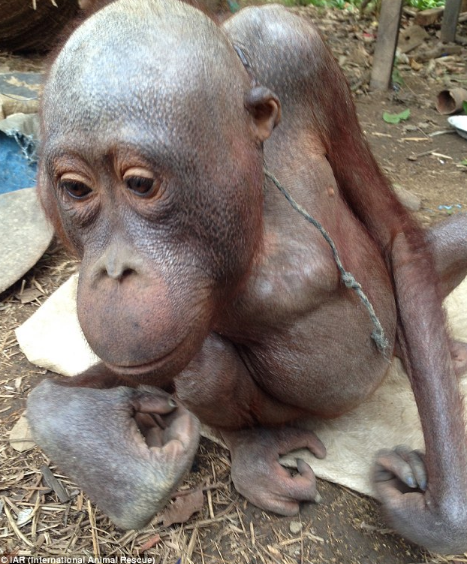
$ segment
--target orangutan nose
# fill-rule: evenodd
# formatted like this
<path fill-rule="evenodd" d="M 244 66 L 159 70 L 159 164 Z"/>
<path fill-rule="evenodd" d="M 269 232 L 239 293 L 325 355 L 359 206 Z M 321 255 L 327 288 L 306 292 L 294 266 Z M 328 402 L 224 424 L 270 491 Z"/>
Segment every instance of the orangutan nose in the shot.
<path fill-rule="evenodd" d="M 120 281 L 129 276 L 138 274 L 141 270 L 142 266 L 142 259 L 135 253 L 135 249 L 118 239 L 111 242 L 100 259 L 98 261 L 96 265 L 96 270 L 98 275 L 103 276 Z"/>

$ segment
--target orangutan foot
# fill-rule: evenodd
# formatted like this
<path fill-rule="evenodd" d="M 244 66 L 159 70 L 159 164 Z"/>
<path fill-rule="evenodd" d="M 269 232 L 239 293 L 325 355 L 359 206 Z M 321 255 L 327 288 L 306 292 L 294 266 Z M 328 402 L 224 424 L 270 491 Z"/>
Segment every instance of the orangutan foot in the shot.
<path fill-rule="evenodd" d="M 324 446 L 313 432 L 290 427 L 272 428 L 257 427 L 250 429 L 232 432 L 222 431 L 222 435 L 230 450 L 232 458 L 232 480 L 237 490 L 247 499 L 256 506 L 279 514 L 291 516 L 298 512 L 300 502 L 317 501 L 317 493 L 315 476 L 310 466 L 301 459 L 297 460 L 298 473 L 294 476 L 279 463 L 279 457 L 299 448 L 307 448 L 318 458 L 324 458 L 327 453 Z"/>
<path fill-rule="evenodd" d="M 36 441 L 63 471 L 85 490 L 92 500 L 120 527 L 126 529 L 138 529 L 146 525 L 154 515 L 163 508 L 185 473 L 191 466 L 198 445 L 199 422 L 187 409 L 177 403 L 165 392 L 153 387 L 98 389 L 91 388 L 69 387 L 52 380 L 46 380 L 34 389 L 28 400 L 27 416 Z"/>
<path fill-rule="evenodd" d="M 407 491 L 414 489 L 425 491 L 427 487 L 427 476 L 424 459 L 424 454 L 417 450 L 412 450 L 408 447 L 404 445 L 399 445 L 394 450 L 384 449 L 379 451 L 373 473 L 373 477 L 376 484 L 379 484 L 392 481 L 394 484 L 398 483 L 399 491 Z"/>

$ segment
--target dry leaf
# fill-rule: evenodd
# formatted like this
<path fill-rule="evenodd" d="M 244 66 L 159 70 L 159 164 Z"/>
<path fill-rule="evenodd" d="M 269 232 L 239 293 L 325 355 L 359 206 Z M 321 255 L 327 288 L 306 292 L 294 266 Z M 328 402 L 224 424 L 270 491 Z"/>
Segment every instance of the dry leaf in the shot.
<path fill-rule="evenodd" d="M 278 549 L 271 545 L 267 545 L 267 548 L 270 553 L 274 556 L 279 557 L 281 556 L 281 552 Z"/>
<path fill-rule="evenodd" d="M 20 527 L 24 525 L 29 522 L 32 518 L 34 512 L 34 508 L 30 507 L 31 508 L 22 509 L 18 515 L 16 524 Z"/>
<path fill-rule="evenodd" d="M 160 542 L 161 538 L 159 534 L 157 534 L 147 540 L 141 547 L 137 549 L 138 553 L 138 554 L 142 554 L 152 548 L 158 543 Z"/>
<path fill-rule="evenodd" d="M 31 432 L 26 418 L 24 414 L 23 414 L 15 425 L 10 432 L 9 441 L 12 448 L 19 452 L 23 452 L 31 449 L 35 447 L 35 442 L 33 441 Z"/>
<path fill-rule="evenodd" d="M 185 523 L 195 513 L 201 510 L 204 504 L 204 498 L 202 490 L 198 489 L 186 495 L 177 497 L 173 503 L 165 509 L 162 515 L 163 522 L 163 526 L 167 527 L 175 523 Z"/>
<path fill-rule="evenodd" d="M 41 472 L 43 476 L 45 482 L 49 487 L 53 489 L 59 499 L 60 503 L 67 503 L 70 499 L 68 493 L 64 487 L 59 480 L 55 477 L 50 469 L 46 464 L 41 467 Z"/>
<path fill-rule="evenodd" d="M 26 304 L 34 301 L 38 298 L 42 296 L 43 296 L 43 292 L 42 292 L 36 288 L 29 288 L 16 295 L 16 296 L 20 301 L 22 304 Z"/>

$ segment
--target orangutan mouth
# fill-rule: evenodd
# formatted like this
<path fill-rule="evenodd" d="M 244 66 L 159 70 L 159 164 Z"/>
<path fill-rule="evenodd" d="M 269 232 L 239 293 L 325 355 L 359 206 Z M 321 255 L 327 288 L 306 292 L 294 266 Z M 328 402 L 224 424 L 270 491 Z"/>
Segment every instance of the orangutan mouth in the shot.
<path fill-rule="evenodd" d="M 162 357 L 156 359 L 143 364 L 126 366 L 107 363 L 105 363 L 110 370 L 118 375 L 127 376 L 143 376 L 156 371 L 164 367 L 175 355 L 177 349 L 175 349 Z"/>

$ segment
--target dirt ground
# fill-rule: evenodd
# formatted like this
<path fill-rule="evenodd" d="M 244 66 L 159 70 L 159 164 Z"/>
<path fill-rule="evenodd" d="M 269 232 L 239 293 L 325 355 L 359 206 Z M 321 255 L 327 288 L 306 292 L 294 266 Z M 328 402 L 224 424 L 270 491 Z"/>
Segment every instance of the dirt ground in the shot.
<path fill-rule="evenodd" d="M 119 531 L 37 448 L 18 454 L 8 442 L 9 432 L 23 411 L 28 393 L 46 374 L 26 360 L 16 342 L 14 332 L 78 266 L 55 242 L 34 269 L 0 297 L 0 489 L 3 497 L 0 506 L 0 554 L 48 556 L 152 556 L 155 563 L 175 564 L 179 562 L 208 563 L 335 563 L 342 564 L 467 562 L 467 556 L 440 557 L 415 547 L 390 531 L 380 517 L 377 502 L 338 486 L 319 480 L 322 504 L 302 506 L 300 514 L 292 518 L 279 517 L 253 507 L 235 492 L 229 477 L 229 453 L 204 438 L 191 473 L 181 490 L 203 487 L 204 507 L 184 524 L 163 527 L 157 517 L 144 531 Z M 466 84 L 465 51 L 461 55 L 425 63 L 416 71 L 408 62 L 398 67 L 403 83 L 398 90 L 387 93 L 368 93 L 367 83 L 371 62 L 373 21 L 345 13 L 302 9 L 306 14 L 315 16 L 343 68 L 354 91 L 361 124 L 379 162 L 394 183 L 409 190 L 421 199 L 421 209 L 415 213 L 426 226 L 467 208 L 467 167 L 460 163 L 467 157 L 467 142 L 454 133 L 437 134 L 449 129 L 446 118 L 438 114 L 434 104 L 437 93 L 446 86 Z M 56 492 L 42 479 L 41 468 L 49 466 L 67 490 L 69 501 L 59 501 Z M 384 123 L 382 112 L 397 113 L 410 108 L 410 120 L 394 125 Z M 37 288 L 37 297 L 29 303 L 21 303 L 21 289 Z M 0 56 L 13 68 L 26 64 L 23 60 Z M 29 510 L 29 520 L 18 527 L 17 519 L 25 514 Z"/>

